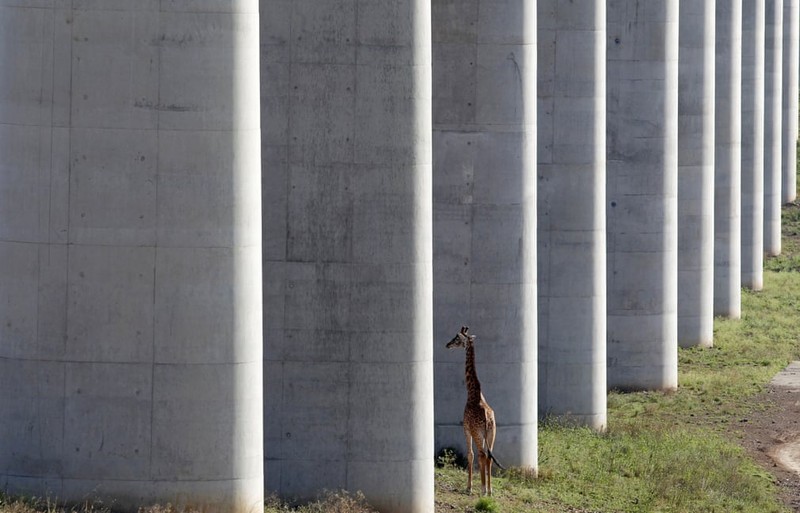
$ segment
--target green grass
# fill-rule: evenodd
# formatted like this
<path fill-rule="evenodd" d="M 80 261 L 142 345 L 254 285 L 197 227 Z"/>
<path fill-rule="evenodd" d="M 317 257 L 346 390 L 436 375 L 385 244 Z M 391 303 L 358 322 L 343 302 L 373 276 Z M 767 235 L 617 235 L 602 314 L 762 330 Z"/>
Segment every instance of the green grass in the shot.
<path fill-rule="evenodd" d="M 777 257 L 768 259 L 765 263 L 765 269 L 778 272 L 796 272 L 800 271 L 800 206 L 797 199 L 794 204 L 782 207 L 782 230 L 783 234 L 782 243 L 782 254 Z M 800 169 L 800 142 L 798 142 L 797 163 L 798 169 Z M 798 173 L 798 184 L 800 184 L 800 173 Z"/>
<path fill-rule="evenodd" d="M 782 241 L 782 252 L 779 256 L 765 260 L 765 270 L 780 272 L 796 272 L 800 271 L 800 205 L 794 203 L 783 207 L 782 218 L 782 230 L 784 234 Z"/>
<path fill-rule="evenodd" d="M 554 512 L 568 512 L 584 510 L 596 512 L 730 512 L 775 513 L 787 511 L 778 500 L 776 488 L 771 477 L 748 458 L 743 449 L 709 428 L 673 425 L 654 426 L 651 422 L 642 422 L 635 426 L 629 423 L 625 428 L 612 427 L 607 433 L 599 435 L 588 429 L 544 426 L 540 429 L 540 477 L 535 480 L 519 479 L 513 476 L 494 478 L 494 501 L 499 511 L 514 513 L 531 511 Z M 451 467 L 437 470 L 437 500 L 453 505 L 456 511 L 470 511 L 475 499 L 463 493 L 466 475 L 461 468 Z"/>

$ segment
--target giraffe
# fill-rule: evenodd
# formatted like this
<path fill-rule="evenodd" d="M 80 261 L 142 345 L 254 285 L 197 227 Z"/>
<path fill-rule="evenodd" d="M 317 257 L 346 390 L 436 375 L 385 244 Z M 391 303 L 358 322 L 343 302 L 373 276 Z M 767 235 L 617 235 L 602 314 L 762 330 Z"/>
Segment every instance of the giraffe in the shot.
<path fill-rule="evenodd" d="M 464 347 L 466 351 L 465 370 L 465 377 L 467 392 L 467 400 L 464 411 L 463 426 L 466 439 L 468 466 L 468 475 L 467 494 L 471 493 L 473 472 L 473 453 L 472 442 L 474 441 L 478 449 L 479 464 L 482 490 L 483 495 L 492 495 L 491 474 L 492 461 L 501 469 L 505 468 L 495 458 L 491 451 L 495 440 L 496 429 L 494 412 L 483 396 L 475 367 L 474 343 L 475 335 L 468 335 L 468 326 L 463 326 L 458 334 L 446 345 L 447 349 Z"/>

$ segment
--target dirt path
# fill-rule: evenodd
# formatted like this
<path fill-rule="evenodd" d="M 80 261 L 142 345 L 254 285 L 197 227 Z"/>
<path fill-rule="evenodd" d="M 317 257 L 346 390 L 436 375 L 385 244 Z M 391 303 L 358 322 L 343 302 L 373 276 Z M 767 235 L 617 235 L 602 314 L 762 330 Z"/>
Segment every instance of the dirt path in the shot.
<path fill-rule="evenodd" d="M 742 442 L 761 465 L 774 475 L 781 490 L 781 494 L 786 504 L 795 512 L 800 512 L 800 362 L 794 362 L 774 378 L 768 389 L 758 400 L 761 404 L 765 405 L 765 411 L 754 413 L 751 418 L 743 419 L 738 426 L 743 436 Z"/>

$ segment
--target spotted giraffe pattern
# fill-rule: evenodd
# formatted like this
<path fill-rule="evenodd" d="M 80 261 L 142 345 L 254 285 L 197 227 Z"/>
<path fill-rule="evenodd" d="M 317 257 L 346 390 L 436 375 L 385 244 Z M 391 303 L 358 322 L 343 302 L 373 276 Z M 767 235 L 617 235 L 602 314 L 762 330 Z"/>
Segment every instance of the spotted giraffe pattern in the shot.
<path fill-rule="evenodd" d="M 473 452 L 473 440 L 478 450 L 478 456 L 482 490 L 484 495 L 492 495 L 491 474 L 492 463 L 496 461 L 491 451 L 494 445 L 496 430 L 495 417 L 494 412 L 485 399 L 481 391 L 481 386 L 476 373 L 474 344 L 475 336 L 468 335 L 468 327 L 464 326 L 454 338 L 447 344 L 447 348 L 464 347 L 466 351 L 465 368 L 465 379 L 467 391 L 467 400 L 464 411 L 463 424 L 467 447 L 468 475 L 467 493 L 471 493 L 472 487 L 474 453 Z"/>

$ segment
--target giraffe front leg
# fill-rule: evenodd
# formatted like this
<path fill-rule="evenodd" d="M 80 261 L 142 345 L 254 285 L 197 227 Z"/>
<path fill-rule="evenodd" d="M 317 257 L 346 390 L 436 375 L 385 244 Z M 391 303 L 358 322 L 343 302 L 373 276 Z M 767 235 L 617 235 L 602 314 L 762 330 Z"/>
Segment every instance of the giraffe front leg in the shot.
<path fill-rule="evenodd" d="M 467 494 L 471 494 L 472 490 L 473 466 L 474 456 L 472 446 L 472 442 L 471 437 L 467 434 L 467 458 L 468 466 L 467 464 L 468 475 Z"/>
<path fill-rule="evenodd" d="M 473 468 L 473 463 L 474 457 L 473 452 L 471 446 L 467 455 L 468 464 L 467 468 L 468 472 L 467 494 L 471 494 L 472 490 Z"/>
<path fill-rule="evenodd" d="M 486 470 L 488 466 L 487 461 L 488 457 L 483 450 L 479 450 L 479 462 L 481 482 L 481 489 L 482 495 L 487 495 L 487 485 Z"/>

